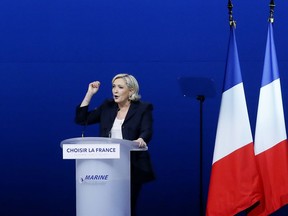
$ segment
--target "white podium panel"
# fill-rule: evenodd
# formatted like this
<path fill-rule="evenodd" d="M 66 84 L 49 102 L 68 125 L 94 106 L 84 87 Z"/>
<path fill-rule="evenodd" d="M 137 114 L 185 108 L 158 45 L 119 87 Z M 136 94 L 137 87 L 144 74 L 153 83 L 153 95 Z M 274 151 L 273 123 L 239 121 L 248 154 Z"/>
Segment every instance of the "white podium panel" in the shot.
<path fill-rule="evenodd" d="M 97 137 L 83 137 L 63 140 L 61 144 L 64 159 L 76 159 L 76 216 L 130 216 L 130 150 L 148 150 L 138 147 L 138 143 L 126 140 Z"/>

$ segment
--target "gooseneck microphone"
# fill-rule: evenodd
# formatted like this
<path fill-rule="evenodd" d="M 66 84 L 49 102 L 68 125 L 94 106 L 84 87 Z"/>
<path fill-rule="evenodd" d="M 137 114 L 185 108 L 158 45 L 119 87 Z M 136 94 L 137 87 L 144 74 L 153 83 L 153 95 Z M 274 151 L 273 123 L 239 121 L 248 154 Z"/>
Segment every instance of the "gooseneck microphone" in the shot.
<path fill-rule="evenodd" d="M 87 120 L 84 126 L 83 124 L 83 126 L 81 136 L 82 138 L 85 137 L 85 133 L 87 126 Z"/>

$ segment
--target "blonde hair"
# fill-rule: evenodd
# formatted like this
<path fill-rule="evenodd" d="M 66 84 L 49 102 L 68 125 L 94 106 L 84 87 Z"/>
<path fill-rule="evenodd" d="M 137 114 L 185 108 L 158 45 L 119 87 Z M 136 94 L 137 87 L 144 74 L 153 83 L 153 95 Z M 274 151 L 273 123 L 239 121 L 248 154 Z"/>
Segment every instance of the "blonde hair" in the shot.
<path fill-rule="evenodd" d="M 133 94 L 129 96 L 129 100 L 133 101 L 137 101 L 140 100 L 141 96 L 140 94 L 139 96 L 139 86 L 138 82 L 134 76 L 128 74 L 120 73 L 122 74 L 117 74 L 112 80 L 112 85 L 116 79 L 121 78 L 124 80 L 129 90 L 132 90 Z"/>

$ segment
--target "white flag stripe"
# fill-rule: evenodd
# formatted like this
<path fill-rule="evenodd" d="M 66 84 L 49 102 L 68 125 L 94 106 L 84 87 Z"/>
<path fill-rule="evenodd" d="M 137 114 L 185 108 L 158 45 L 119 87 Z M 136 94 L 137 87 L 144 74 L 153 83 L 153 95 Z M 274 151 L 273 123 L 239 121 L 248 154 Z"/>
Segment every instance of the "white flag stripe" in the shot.
<path fill-rule="evenodd" d="M 281 90 L 280 79 L 276 79 L 271 83 L 261 88 L 260 92 L 258 109 L 257 118 L 257 122 L 255 136 L 255 153 L 256 155 L 272 147 L 287 138 L 285 125 Z"/>
<path fill-rule="evenodd" d="M 216 137 L 214 153 L 213 160 L 213 164 L 217 161 L 233 152 L 234 151 L 252 142 L 253 141 L 248 113 L 246 105 L 246 101 L 244 92 L 243 83 L 240 83 L 222 94 L 222 98 Z M 221 145 L 221 148 L 217 147 Z"/>

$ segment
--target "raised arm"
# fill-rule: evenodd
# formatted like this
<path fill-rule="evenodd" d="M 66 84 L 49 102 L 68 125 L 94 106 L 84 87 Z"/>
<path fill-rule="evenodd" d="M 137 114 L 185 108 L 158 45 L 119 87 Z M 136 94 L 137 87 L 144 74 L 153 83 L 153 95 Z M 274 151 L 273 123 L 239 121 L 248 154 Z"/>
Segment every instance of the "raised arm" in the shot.
<path fill-rule="evenodd" d="M 89 84 L 88 89 L 84 98 L 83 99 L 81 105 L 80 103 L 80 107 L 88 106 L 89 105 L 91 100 L 95 93 L 96 94 L 98 91 L 100 86 L 100 82 L 98 81 L 94 81 Z"/>

